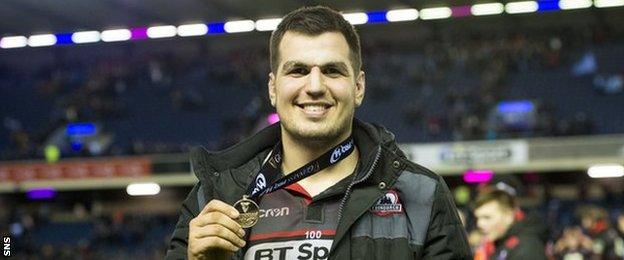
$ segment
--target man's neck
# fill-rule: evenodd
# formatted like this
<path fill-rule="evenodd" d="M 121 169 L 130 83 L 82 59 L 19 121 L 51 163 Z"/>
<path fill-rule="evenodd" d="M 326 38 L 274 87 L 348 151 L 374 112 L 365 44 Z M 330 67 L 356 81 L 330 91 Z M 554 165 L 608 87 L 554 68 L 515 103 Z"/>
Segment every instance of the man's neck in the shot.
<path fill-rule="evenodd" d="M 281 139 L 282 145 L 282 153 L 283 157 L 282 168 L 283 172 L 287 174 L 301 167 L 317 158 L 329 150 L 342 142 L 351 135 L 350 133 L 346 133 L 339 137 L 332 140 L 325 141 L 321 140 L 302 140 L 292 136 L 282 129 Z M 347 160 L 348 157 L 344 159 Z"/>
<path fill-rule="evenodd" d="M 349 135 L 340 138 L 324 144 L 315 143 L 311 144 L 304 142 L 294 140 L 282 131 L 283 158 L 282 167 L 283 174 L 288 174 L 303 166 L 313 160 L 317 158 L 346 139 Z M 315 174 L 300 181 L 299 183 L 312 197 L 332 186 L 339 181 L 353 173 L 357 164 L 359 157 L 359 152 L 356 146 L 353 152 L 348 156 L 338 163 L 326 168 Z"/>

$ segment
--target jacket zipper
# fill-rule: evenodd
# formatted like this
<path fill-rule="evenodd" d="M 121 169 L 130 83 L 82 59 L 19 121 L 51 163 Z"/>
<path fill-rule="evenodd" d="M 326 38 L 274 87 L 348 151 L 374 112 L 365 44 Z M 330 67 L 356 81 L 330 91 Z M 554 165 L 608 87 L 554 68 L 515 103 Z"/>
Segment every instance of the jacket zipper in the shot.
<path fill-rule="evenodd" d="M 354 186 L 368 179 L 372 174 L 377 165 L 380 158 L 381 152 L 381 146 L 378 146 L 377 149 L 376 155 L 372 165 L 366 175 L 362 178 L 354 181 L 348 186 L 346 191 L 344 197 L 343 197 L 339 207 L 338 218 L 338 223 L 340 223 L 343 215 L 343 210 L 346 202 L 352 190 L 353 186 Z"/>

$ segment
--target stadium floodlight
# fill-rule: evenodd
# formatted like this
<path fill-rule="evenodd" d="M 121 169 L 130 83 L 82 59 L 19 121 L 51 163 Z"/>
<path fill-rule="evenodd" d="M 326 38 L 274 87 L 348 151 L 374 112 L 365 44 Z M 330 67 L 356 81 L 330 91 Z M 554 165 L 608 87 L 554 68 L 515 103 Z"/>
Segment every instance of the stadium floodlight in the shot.
<path fill-rule="evenodd" d="M 126 187 L 126 191 L 128 195 L 135 196 L 140 196 L 155 195 L 159 193 L 161 189 L 161 187 L 156 183 L 150 182 L 152 183 L 134 183 L 130 184 Z"/>
<path fill-rule="evenodd" d="M 613 7 L 624 6 L 624 0 L 595 0 L 594 2 L 594 6 L 598 8 L 604 8 Z"/>
<path fill-rule="evenodd" d="M 261 19 L 256 21 L 255 23 L 255 27 L 257 31 L 272 31 L 276 29 L 279 24 L 282 20 L 281 18 L 273 18 L 271 19 Z"/>
<path fill-rule="evenodd" d="M 418 11 L 415 9 L 394 9 L 396 10 L 391 10 L 386 13 L 386 19 L 391 22 L 408 21 L 416 20 L 418 17 Z"/>
<path fill-rule="evenodd" d="M 505 11 L 509 14 L 531 13 L 537 11 L 539 7 L 538 3 L 534 1 L 523 1 L 519 2 L 510 2 L 505 5 Z"/>
<path fill-rule="evenodd" d="M 100 36 L 100 32 L 96 31 L 79 31 L 81 32 L 76 32 L 72 34 L 71 38 L 73 42 L 79 44 L 86 43 L 90 43 L 97 42 L 101 40 Z"/>
<path fill-rule="evenodd" d="M 443 19 L 451 17 L 452 13 L 451 9 L 447 7 L 437 7 L 435 8 L 427 8 L 420 10 L 420 17 L 422 20 L 426 20 Z"/>
<path fill-rule="evenodd" d="M 357 12 L 355 13 L 344 13 L 343 15 L 344 19 L 348 21 L 349 23 L 353 25 L 357 25 L 364 24 L 368 22 L 368 15 L 365 13 L 361 12 Z"/>
<path fill-rule="evenodd" d="M 109 42 L 126 41 L 130 39 L 132 35 L 130 30 L 126 29 L 115 29 L 113 30 L 106 30 L 101 32 L 101 40 L 105 42 Z"/>
<path fill-rule="evenodd" d="M 8 37 L 5 37 L 0 39 L 0 48 L 6 49 L 15 48 L 19 48 L 24 47 L 26 46 L 28 41 L 26 37 L 24 36 L 12 36 Z"/>
<path fill-rule="evenodd" d="M 560 0 L 559 3 L 559 7 L 563 10 L 578 9 L 582 9 L 591 7 L 593 3 L 592 2 L 591 0 Z"/>
<path fill-rule="evenodd" d="M 249 32 L 254 30 L 255 29 L 255 25 L 254 21 L 250 20 L 240 20 L 238 21 L 231 21 L 227 22 L 224 24 L 224 28 L 225 32 L 230 33 Z"/>
<path fill-rule="evenodd" d="M 147 36 L 150 38 L 165 38 L 172 37 L 176 36 L 177 32 L 177 30 L 175 26 L 171 25 L 164 25 L 162 26 L 157 26 L 149 27 L 147 30 Z"/>
<path fill-rule="evenodd" d="M 504 5 L 500 3 L 486 3 L 484 4 L 478 4 L 472 5 L 471 9 L 471 13 L 476 16 L 494 15 L 503 13 L 504 9 Z"/>
<path fill-rule="evenodd" d="M 197 23 L 199 24 L 189 24 L 181 25 L 177 27 L 177 34 L 182 37 L 195 36 L 199 36 L 207 34 L 208 30 L 208 26 L 207 25 L 202 23 Z"/>
<path fill-rule="evenodd" d="M 40 34 L 38 35 L 33 35 L 28 38 L 28 45 L 31 47 L 35 47 L 50 46 L 56 44 L 57 40 L 56 36 L 53 34 Z"/>
<path fill-rule="evenodd" d="M 587 170 L 588 175 L 592 178 L 607 178 L 620 177 L 624 176 L 624 166 L 623 166 L 619 164 L 597 164 L 599 165 L 594 165 L 588 168 L 588 172 Z"/>

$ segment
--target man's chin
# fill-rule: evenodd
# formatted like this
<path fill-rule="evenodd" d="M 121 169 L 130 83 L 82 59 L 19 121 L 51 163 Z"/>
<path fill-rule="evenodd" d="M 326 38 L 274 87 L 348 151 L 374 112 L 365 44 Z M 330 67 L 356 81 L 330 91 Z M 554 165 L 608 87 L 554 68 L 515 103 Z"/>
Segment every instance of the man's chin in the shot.
<path fill-rule="evenodd" d="M 336 140 L 340 135 L 336 129 L 327 129 L 323 127 L 319 126 L 313 127 L 315 126 L 309 126 L 305 127 L 300 127 L 291 131 L 287 130 L 292 137 L 300 141 L 309 142 L 332 142 Z"/>
<path fill-rule="evenodd" d="M 294 137 L 301 140 L 312 141 L 331 141 L 335 139 L 336 138 L 336 134 L 334 132 L 330 131 L 323 131 L 320 129 L 311 129 L 307 131 L 303 130 L 293 134 Z"/>
<path fill-rule="evenodd" d="M 344 138 L 343 136 L 350 130 L 349 126 L 346 122 L 338 120 L 325 120 L 321 122 L 312 122 L 304 120 L 284 120 L 282 123 L 282 128 L 294 141 L 307 143 L 314 146 L 325 146 L 329 143 L 332 144 L 337 142 L 337 139 Z"/>

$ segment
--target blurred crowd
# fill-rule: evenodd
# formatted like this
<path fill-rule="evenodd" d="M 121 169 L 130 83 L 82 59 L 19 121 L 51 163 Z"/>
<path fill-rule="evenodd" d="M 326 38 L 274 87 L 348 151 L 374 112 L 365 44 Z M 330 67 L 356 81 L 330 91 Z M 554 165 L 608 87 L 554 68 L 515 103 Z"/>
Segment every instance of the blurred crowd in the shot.
<path fill-rule="evenodd" d="M 34 129 L 25 127 L 23 121 L 33 118 L 19 118 L 10 115 L 3 118 L 2 126 L 8 134 L 9 143 L 7 149 L 0 151 L 1 159 L 23 159 L 43 157 L 43 148 L 49 141 L 54 132 L 70 123 L 85 122 L 114 122 L 143 115 L 129 113 L 127 109 L 130 102 L 141 103 L 141 100 L 133 100 L 128 94 L 134 87 L 139 96 L 153 94 L 164 96 L 169 98 L 158 104 L 170 109 L 189 112 L 208 107 L 210 101 L 202 89 L 209 87 L 229 87 L 260 88 L 264 83 L 259 80 L 266 77 L 268 65 L 263 63 L 258 50 L 234 49 L 229 52 L 211 52 L 204 50 L 199 57 L 188 58 L 168 52 L 164 53 L 142 53 L 121 55 L 125 57 L 102 57 L 94 62 L 88 64 L 61 62 L 52 66 L 42 66 L 32 77 L 36 88 L 35 104 L 20 104 L 20 106 L 41 105 L 43 101 L 52 104 L 43 124 Z M 110 154 L 114 155 L 129 154 L 186 152 L 191 145 L 165 138 L 159 141 L 133 140 L 130 144 L 120 143 L 112 146 L 106 151 L 96 154 L 87 149 L 62 149 L 64 157 Z M 217 145 L 222 147 L 240 139 L 252 129 L 259 116 L 259 110 L 267 111 L 266 103 L 257 100 L 236 111 L 236 116 L 224 119 L 221 123 L 225 133 Z M 249 70 L 249 64 L 257 71 Z"/>
<path fill-rule="evenodd" d="M 413 141 L 450 141 L 540 136 L 583 135 L 599 132 L 595 128 L 591 114 L 581 112 L 559 117 L 549 100 L 533 100 L 536 105 L 535 123 L 527 128 L 519 129 L 499 124 L 492 120 L 492 109 L 501 101 L 505 100 L 509 75 L 514 73 L 545 72 L 561 69 L 569 70 L 575 63 L 586 60 L 583 52 L 597 45 L 617 40 L 607 29 L 598 27 L 579 31 L 571 30 L 540 32 L 517 32 L 500 35 L 466 34 L 442 34 L 417 44 L 400 46 L 382 41 L 364 41 L 363 51 L 364 69 L 367 73 L 368 99 L 375 103 L 387 102 L 404 89 L 417 93 L 417 97 L 401 106 L 400 119 L 415 129 L 423 129 Z M 265 87 L 269 65 L 265 43 L 240 48 L 232 47 L 226 50 L 212 50 L 203 42 L 195 42 L 196 52 L 192 54 L 177 52 L 173 50 L 158 52 L 137 51 L 141 45 L 130 48 L 121 55 L 109 57 L 101 57 L 92 62 L 69 62 L 62 58 L 54 64 L 42 67 L 31 77 L 36 84 L 37 100 L 52 103 L 44 124 L 30 129 L 23 126 L 26 119 L 9 115 L 3 118 L 3 127 L 9 138 L 8 146 L 0 155 L 3 160 L 43 157 L 43 149 L 55 131 L 71 122 L 101 122 L 106 123 L 142 116 L 128 113 L 129 104 L 140 102 L 140 96 L 156 94 L 168 97 L 162 106 L 181 111 L 205 111 L 212 101 L 206 86 L 224 89 L 231 88 L 244 88 L 254 93 L 257 98 L 236 111 L 228 111 L 229 116 L 221 118 L 219 140 L 207 145 L 212 149 L 219 149 L 234 143 L 258 129 L 259 124 L 271 110 L 266 99 Z M 206 144 L 202 142 L 181 144 L 176 140 L 168 140 L 164 137 L 161 141 L 135 140 L 125 144 L 114 141 L 107 149 L 94 151 L 72 147 L 61 149 L 64 156 L 177 152 L 184 152 L 193 144 Z M 610 76 L 598 75 L 595 81 L 602 86 L 617 84 Z M 590 64 L 581 66 L 573 73 L 592 73 Z M 142 85 L 142 90 L 132 95 L 128 93 Z"/>
<path fill-rule="evenodd" d="M 36 207 L 16 206 L 10 211 L 5 211 L 0 217 L 0 232 L 4 235 L 10 235 L 12 240 L 12 255 L 18 259 L 163 259 L 176 219 L 176 215 L 150 214 L 134 214 L 119 212 L 105 214 L 85 209 L 83 204 L 76 204 L 72 210 L 59 209 L 57 204 L 42 204 Z"/>
<path fill-rule="evenodd" d="M 588 201 L 580 199 L 566 201 L 573 206 L 569 208 L 555 207 L 559 199 L 551 198 L 536 205 L 525 204 L 528 195 L 515 182 L 505 179 L 491 182 L 487 185 L 472 186 L 469 191 L 475 195 L 465 201 L 456 197 L 459 215 L 466 228 L 470 245 L 473 250 L 475 260 L 496 259 L 520 260 L 532 259 L 624 259 L 624 201 L 607 199 Z M 14 255 L 22 259 L 162 259 L 178 216 L 173 213 L 131 213 L 120 211 L 103 213 L 98 203 L 72 204 L 71 199 L 64 202 L 25 202 L 11 206 L 3 205 L 10 210 L 0 212 L 0 234 L 10 234 L 14 242 L 12 246 Z"/>
<path fill-rule="evenodd" d="M 450 36 L 428 42 L 418 49 L 407 51 L 388 45 L 372 46 L 364 59 L 368 75 L 373 75 L 369 81 L 369 94 L 375 99 L 388 98 L 389 95 L 397 95 L 397 82 L 403 83 L 403 87 L 414 88 L 419 92 L 417 100 L 405 105 L 403 116 L 407 122 L 414 124 L 426 123 L 425 139 L 435 138 L 445 132 L 450 132 L 450 140 L 493 139 L 515 137 L 575 135 L 586 135 L 594 132 L 591 116 L 584 113 L 573 114 L 563 118 L 557 118 L 553 107 L 548 100 L 535 100 L 538 111 L 535 125 L 527 129 L 513 129 L 491 122 L 491 112 L 498 102 L 503 101 L 507 95 L 510 74 L 533 72 L 544 73 L 568 68 L 574 64 L 578 58 L 578 52 L 609 41 L 609 37 L 607 33 L 598 28 L 584 32 L 565 31 L 544 33 L 532 32 L 531 34 L 513 33 L 491 37 L 475 35 Z M 443 95 L 442 102 L 427 106 L 434 94 Z M 450 82 L 449 76 L 455 76 L 459 78 Z"/>
<path fill-rule="evenodd" d="M 624 259 L 624 212 L 621 202 L 612 203 L 605 206 L 595 203 L 582 203 L 576 200 L 574 209 L 570 211 L 548 207 L 546 211 L 541 210 L 537 207 L 521 207 L 519 202 L 521 198 L 517 194 L 517 190 L 503 181 L 499 181 L 490 185 L 478 187 L 476 196 L 467 208 L 460 208 L 458 212 L 468 232 L 469 243 L 473 251 L 475 260 L 499 259 L 515 260 L 520 259 Z M 573 221 L 562 221 L 567 218 Z"/>

